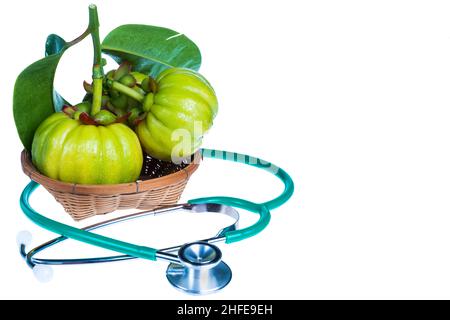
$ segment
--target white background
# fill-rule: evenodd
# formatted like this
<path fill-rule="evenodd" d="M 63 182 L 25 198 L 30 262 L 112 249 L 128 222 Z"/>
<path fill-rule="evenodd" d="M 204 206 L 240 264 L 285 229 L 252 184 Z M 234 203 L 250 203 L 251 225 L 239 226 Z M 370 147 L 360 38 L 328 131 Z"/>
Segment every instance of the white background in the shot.
<path fill-rule="evenodd" d="M 120 24 L 139 23 L 163 26 L 185 33 L 200 47 L 203 57 L 202 72 L 215 87 L 220 101 L 220 112 L 204 146 L 247 153 L 272 161 L 290 173 L 296 184 L 296 193 L 286 205 L 274 211 L 272 222 L 263 233 L 245 242 L 222 246 L 224 259 L 234 271 L 232 282 L 224 291 L 204 298 L 222 299 L 237 298 L 343 298 L 450 298 L 450 197 L 450 3 L 443 1 L 98 1 L 102 36 Z M 19 157 L 22 148 L 12 119 L 12 95 L 15 78 L 24 67 L 42 57 L 46 34 L 57 33 L 69 41 L 81 33 L 87 24 L 87 1 L 10 1 L 2 3 L 1 34 L 1 153 L 0 298 L 140 298 L 145 299 L 190 298 L 170 287 L 164 278 L 165 264 L 138 260 L 107 265 L 55 267 L 52 283 L 38 283 L 17 253 L 15 234 L 23 228 L 32 231 L 35 245 L 53 236 L 29 222 L 19 210 L 19 194 L 29 180 L 21 171 Z M 230 195 L 258 201 L 268 200 L 282 189 L 280 183 L 269 175 L 252 169 L 207 159 L 189 183 L 183 198 L 212 195 Z M 103 232 L 123 239 L 159 247 L 211 235 L 225 222 L 215 217 L 167 216 L 118 226 Z M 75 103 L 83 97 L 82 80 L 90 77 L 91 43 L 87 40 L 63 56 L 55 84 L 64 96 Z M 59 205 L 42 189 L 32 200 L 37 209 L 64 222 L 73 223 Z M 45 255 L 66 257 L 107 253 L 70 241 Z M 242 211 L 246 224 L 255 217 Z"/>

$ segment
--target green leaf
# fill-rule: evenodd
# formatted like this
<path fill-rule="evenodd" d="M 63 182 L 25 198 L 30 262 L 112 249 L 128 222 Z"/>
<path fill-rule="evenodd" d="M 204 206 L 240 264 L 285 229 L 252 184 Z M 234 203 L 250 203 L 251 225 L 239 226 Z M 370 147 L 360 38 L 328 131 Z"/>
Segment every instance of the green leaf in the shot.
<path fill-rule="evenodd" d="M 54 96 L 60 96 L 54 93 L 53 88 L 54 78 L 57 66 L 63 54 L 68 47 L 64 40 L 58 36 L 52 35 L 47 39 L 46 52 L 48 55 L 44 58 L 32 64 L 22 71 L 15 83 L 13 99 L 13 111 L 15 123 L 20 138 L 25 148 L 30 151 L 35 131 L 42 121 L 55 111 L 54 104 Z"/>
<path fill-rule="evenodd" d="M 52 54 L 57 54 L 64 50 L 67 44 L 67 43 L 64 39 L 59 36 L 55 34 L 51 34 L 47 37 L 45 47 L 45 56 L 54 55 Z"/>
<path fill-rule="evenodd" d="M 196 71 L 200 68 L 201 62 L 201 55 L 198 47 L 186 36 L 170 29 L 160 27 L 143 25 L 122 25 L 112 31 L 107 35 L 102 44 L 102 48 L 103 52 L 109 55 L 116 61 L 120 63 L 124 60 L 131 62 L 134 70 L 156 77 L 160 72 L 168 68 L 175 67 L 182 67 L 192 69 Z"/>
<path fill-rule="evenodd" d="M 59 36 L 55 34 L 52 34 L 47 37 L 45 48 L 45 56 L 54 55 L 52 54 L 57 54 L 64 50 L 67 45 L 67 43 L 64 39 Z M 62 107 L 70 103 L 62 97 L 59 93 L 54 90 L 53 93 L 53 98 L 54 110 L 57 112 L 61 111 Z"/>

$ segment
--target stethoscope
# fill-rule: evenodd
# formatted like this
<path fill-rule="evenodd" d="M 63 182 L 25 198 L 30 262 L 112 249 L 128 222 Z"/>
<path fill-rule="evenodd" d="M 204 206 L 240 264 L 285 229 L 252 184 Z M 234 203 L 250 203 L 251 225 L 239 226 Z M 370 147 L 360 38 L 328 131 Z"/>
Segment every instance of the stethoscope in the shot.
<path fill-rule="evenodd" d="M 26 252 L 26 247 L 31 241 L 31 234 L 24 232 L 19 233 L 18 242 L 21 254 L 38 279 L 45 282 L 51 279 L 52 275 L 51 265 L 63 265 L 101 263 L 139 258 L 156 261 L 161 260 L 169 262 L 166 274 L 168 281 L 175 287 L 185 292 L 193 294 L 205 294 L 214 292 L 223 288 L 230 282 L 232 275 L 230 267 L 222 261 L 222 255 L 220 250 L 215 244 L 220 242 L 233 243 L 252 237 L 262 231 L 268 224 L 271 218 L 270 211 L 284 204 L 293 195 L 294 185 L 292 179 L 284 170 L 270 163 L 257 158 L 241 154 L 209 149 L 201 149 L 202 156 L 216 159 L 229 160 L 253 166 L 270 172 L 280 179 L 284 184 L 284 191 L 277 197 L 267 202 L 257 203 L 238 198 L 228 197 L 209 197 L 193 199 L 184 204 L 179 204 L 149 211 L 143 211 L 108 220 L 79 229 L 48 218 L 40 214 L 31 207 L 29 201 L 30 197 L 40 184 L 32 181 L 24 188 L 20 200 L 20 206 L 25 215 L 36 224 L 48 230 L 61 235 Z M 114 224 L 146 216 L 164 214 L 179 211 L 221 213 L 234 219 L 234 223 L 222 229 L 213 237 L 176 246 L 159 249 L 129 243 L 90 232 Z M 90 258 L 64 259 L 41 259 L 34 256 L 40 252 L 69 238 L 121 253 L 120 255 Z M 253 225 L 238 230 L 239 214 L 235 207 L 259 214 L 259 218 Z"/>

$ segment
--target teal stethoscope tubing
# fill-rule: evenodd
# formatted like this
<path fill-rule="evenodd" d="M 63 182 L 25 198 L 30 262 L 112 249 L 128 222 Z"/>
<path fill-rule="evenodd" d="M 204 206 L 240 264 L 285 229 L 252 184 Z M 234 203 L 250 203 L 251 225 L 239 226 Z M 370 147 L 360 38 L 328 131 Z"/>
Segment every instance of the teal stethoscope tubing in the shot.
<path fill-rule="evenodd" d="M 226 243 L 231 243 L 243 240 L 255 235 L 263 230 L 268 224 L 270 220 L 270 210 L 278 207 L 284 203 L 292 196 L 294 189 L 294 185 L 292 180 L 288 174 L 282 169 L 266 161 L 253 157 L 247 155 L 217 150 L 205 149 L 200 149 L 203 157 L 225 160 L 247 164 L 267 171 L 273 174 L 281 180 L 284 184 L 284 190 L 279 196 L 269 201 L 261 203 L 255 203 L 243 199 L 230 197 L 208 197 L 189 200 L 188 203 L 194 204 L 201 203 L 216 203 L 241 208 L 259 214 L 259 220 L 254 224 L 246 228 L 228 232 L 224 235 Z M 100 235 L 96 234 L 67 225 L 48 218 L 40 214 L 32 208 L 29 202 L 30 197 L 33 191 L 40 185 L 32 180 L 25 188 L 22 193 L 20 200 L 21 209 L 28 218 L 38 225 L 48 230 L 69 238 L 135 257 L 150 260 L 156 260 L 156 254 L 158 250 L 150 247 L 136 245 Z"/>

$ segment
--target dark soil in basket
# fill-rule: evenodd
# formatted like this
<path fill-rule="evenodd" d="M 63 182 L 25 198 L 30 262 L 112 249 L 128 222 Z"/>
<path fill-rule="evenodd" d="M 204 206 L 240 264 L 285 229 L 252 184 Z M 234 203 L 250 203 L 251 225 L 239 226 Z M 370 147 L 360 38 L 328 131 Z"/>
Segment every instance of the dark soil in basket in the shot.
<path fill-rule="evenodd" d="M 188 166 L 188 163 L 175 164 L 171 162 L 159 160 L 151 157 L 151 156 L 144 154 L 144 161 L 140 177 L 141 180 L 146 180 L 154 178 L 158 178 L 167 175 L 177 172 Z"/>

